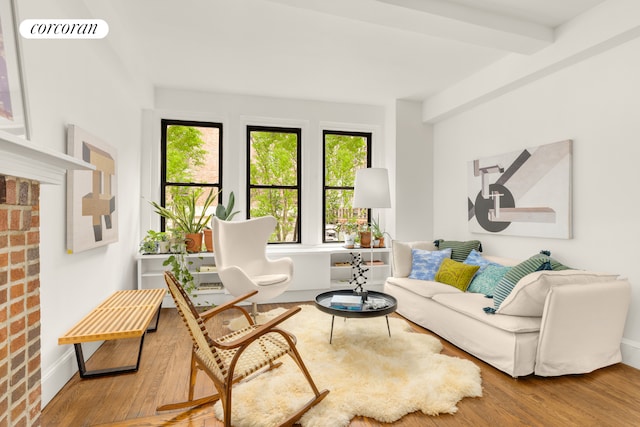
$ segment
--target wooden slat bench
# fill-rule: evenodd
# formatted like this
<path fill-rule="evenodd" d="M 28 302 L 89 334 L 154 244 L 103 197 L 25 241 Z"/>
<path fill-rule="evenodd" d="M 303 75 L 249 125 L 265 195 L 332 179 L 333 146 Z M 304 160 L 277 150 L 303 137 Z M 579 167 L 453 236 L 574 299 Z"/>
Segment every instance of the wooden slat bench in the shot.
<path fill-rule="evenodd" d="M 147 331 L 152 332 L 157 329 L 163 298 L 166 293 L 166 289 L 143 289 L 139 290 L 125 290 L 117 291 L 88 314 L 66 333 L 58 339 L 58 345 L 69 344 L 74 345 L 79 371 L 81 379 L 123 373 L 137 372 L 139 365 L 145 335 Z M 140 337 L 140 344 L 138 352 L 136 365 L 127 366 L 87 371 L 81 345 L 84 342 L 101 341 Z M 149 329 L 150 324 L 155 315 L 155 325 Z"/>

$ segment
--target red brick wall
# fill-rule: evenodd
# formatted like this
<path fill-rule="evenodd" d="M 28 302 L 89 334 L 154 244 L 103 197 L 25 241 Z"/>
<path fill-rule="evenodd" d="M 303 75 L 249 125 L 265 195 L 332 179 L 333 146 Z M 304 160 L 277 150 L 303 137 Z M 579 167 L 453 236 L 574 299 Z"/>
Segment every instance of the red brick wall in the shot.
<path fill-rule="evenodd" d="M 0 427 L 40 426 L 41 398 L 40 344 L 39 249 L 39 182 L 0 175 Z"/>

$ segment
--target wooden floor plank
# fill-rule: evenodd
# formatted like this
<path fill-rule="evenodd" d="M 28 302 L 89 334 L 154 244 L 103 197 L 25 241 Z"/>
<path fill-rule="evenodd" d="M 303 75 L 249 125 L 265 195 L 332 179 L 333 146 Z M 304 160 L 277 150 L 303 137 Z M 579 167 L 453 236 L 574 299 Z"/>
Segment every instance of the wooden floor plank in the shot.
<path fill-rule="evenodd" d="M 444 347 L 443 354 L 471 360 L 481 368 L 483 383 L 483 397 L 463 399 L 458 405 L 458 414 L 432 417 L 419 413 L 409 414 L 394 424 L 386 424 L 359 417 L 352 420 L 351 427 L 392 426 L 396 427 L 461 426 L 635 426 L 640 425 L 640 371 L 622 363 L 587 374 L 548 378 L 532 376 L 514 379 L 441 339 Z M 213 417 L 211 405 L 189 411 L 157 413 L 155 409 L 159 405 L 184 400 L 187 395 L 191 342 L 188 333 L 175 309 L 162 309 L 159 330 L 146 336 L 139 373 L 92 379 L 80 380 L 77 373 L 42 411 L 41 427 L 126 426 L 150 427 L 155 426 L 219 427 L 223 425 Z M 99 366 L 126 363 L 137 350 L 137 340 L 107 341 L 87 363 Z M 199 374 L 196 395 L 203 396 L 213 393 L 213 386 L 204 374 Z M 259 308 L 264 311 L 279 307 L 289 307 L 296 304 L 264 304 Z M 431 333 L 413 325 L 418 332 Z"/>

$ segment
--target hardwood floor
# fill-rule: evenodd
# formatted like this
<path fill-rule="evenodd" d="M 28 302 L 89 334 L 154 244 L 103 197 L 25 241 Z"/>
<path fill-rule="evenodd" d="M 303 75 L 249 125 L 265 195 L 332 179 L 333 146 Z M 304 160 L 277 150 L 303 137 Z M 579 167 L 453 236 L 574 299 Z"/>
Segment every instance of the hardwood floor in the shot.
<path fill-rule="evenodd" d="M 621 364 L 605 368 L 589 374 L 547 378 L 532 376 L 514 379 L 471 356 L 440 338 L 444 346 L 443 354 L 469 359 L 482 368 L 483 397 L 462 399 L 457 414 L 433 417 L 418 413 L 409 414 L 392 425 L 405 427 L 442 426 L 640 426 L 640 370 Z M 175 309 L 162 309 L 159 330 L 146 336 L 139 373 L 83 380 L 76 374 L 43 410 L 41 420 L 42 427 L 74 426 L 181 426 L 198 427 L 223 426 L 211 413 L 211 406 L 205 406 L 191 411 L 156 413 L 156 406 L 182 400 L 186 397 L 191 344 L 188 333 Z M 132 363 L 137 344 L 137 340 L 107 341 L 86 364 L 88 369 Z M 212 394 L 213 386 L 204 374 L 199 374 L 197 396 Z M 350 427 L 389 426 L 373 420 L 358 417 L 351 421 Z M 288 307 L 297 304 L 266 304 L 259 306 L 262 312 L 281 306 Z M 418 332 L 431 333 L 413 325 Z"/>

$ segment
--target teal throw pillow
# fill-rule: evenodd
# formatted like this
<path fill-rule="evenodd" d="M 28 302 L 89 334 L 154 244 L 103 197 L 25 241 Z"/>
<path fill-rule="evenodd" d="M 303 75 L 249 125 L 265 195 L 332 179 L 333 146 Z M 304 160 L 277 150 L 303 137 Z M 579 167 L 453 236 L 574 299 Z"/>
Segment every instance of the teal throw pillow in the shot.
<path fill-rule="evenodd" d="M 494 294 L 494 290 L 498 283 L 511 268 L 511 267 L 502 266 L 495 264 L 490 264 L 485 266 L 484 271 L 477 273 L 475 277 L 469 286 L 466 292 L 481 293 L 491 298 Z"/>
<path fill-rule="evenodd" d="M 513 289 L 519 280 L 525 276 L 536 271 L 546 263 L 550 262 L 550 257 L 542 254 L 537 254 L 511 268 L 502 278 L 496 286 L 494 290 L 493 297 L 494 307 L 486 307 L 484 310 L 489 313 L 494 313 L 499 308 L 501 304 Z"/>
<path fill-rule="evenodd" d="M 475 250 L 481 252 L 482 250 L 481 242 L 479 240 L 461 241 L 450 241 L 439 239 L 433 242 L 438 248 L 438 249 L 442 250 L 450 248 L 452 251 L 451 255 L 451 259 L 460 262 L 464 262 L 472 250 Z"/>
<path fill-rule="evenodd" d="M 440 251 L 432 251 L 417 249 L 412 249 L 412 266 L 410 275 L 408 277 L 412 279 L 425 280 L 433 281 L 437 272 L 439 269 L 442 262 L 445 258 L 450 258 L 451 254 L 451 249 L 448 249 Z"/>
<path fill-rule="evenodd" d="M 492 265 L 501 266 L 501 265 L 490 261 L 484 258 L 477 250 L 473 249 L 466 258 L 463 263 L 470 265 L 476 265 L 480 267 L 477 273 L 476 272 L 476 277 L 481 274 L 488 265 Z"/>

